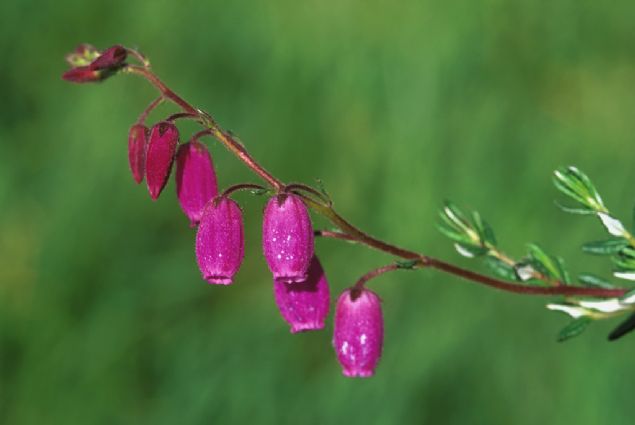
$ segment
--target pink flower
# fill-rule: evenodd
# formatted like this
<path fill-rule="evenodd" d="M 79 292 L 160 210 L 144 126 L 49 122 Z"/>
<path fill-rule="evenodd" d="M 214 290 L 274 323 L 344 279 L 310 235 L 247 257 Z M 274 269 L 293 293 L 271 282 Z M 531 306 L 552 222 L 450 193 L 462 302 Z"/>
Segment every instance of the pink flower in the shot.
<path fill-rule="evenodd" d="M 263 249 L 266 260 L 274 278 L 287 282 L 301 282 L 306 279 L 307 273 L 314 251 L 314 242 L 313 229 L 307 208 L 301 199 L 293 194 L 280 194 L 271 198 L 265 208 L 263 223 Z"/>
<path fill-rule="evenodd" d="M 218 197 L 213 199 L 205 206 L 198 229 L 196 237 L 196 255 L 198 265 L 204 279 L 209 283 L 227 285 L 232 283 L 233 277 L 239 269 L 244 256 L 244 244 L 242 214 L 240 208 L 236 202 L 226 197 Z"/>
<path fill-rule="evenodd" d="M 277 305 L 282 316 L 291 326 L 291 332 L 294 333 L 302 331 L 322 329 L 329 310 L 330 296 L 328 283 L 323 268 L 315 255 L 311 261 L 307 279 L 303 282 L 290 284 L 282 281 L 280 279 L 274 280 L 274 294 Z"/>
<path fill-rule="evenodd" d="M 151 129 L 149 141 L 146 153 L 146 162 L 145 169 L 147 186 L 152 199 L 157 200 L 166 183 L 171 171 L 179 136 L 178 130 L 174 124 L 170 122 L 164 121 L 156 124 Z"/>
<path fill-rule="evenodd" d="M 148 140 L 149 129 L 145 126 L 141 124 L 134 124 L 129 131 L 128 146 L 128 155 L 129 165 L 135 182 L 139 184 L 143 179 L 145 167 L 147 142 Z"/>
<path fill-rule="evenodd" d="M 350 377 L 369 377 L 373 375 L 381 354 L 383 342 L 383 319 L 380 298 L 373 292 L 364 288 L 360 290 L 354 289 L 347 289 L 340 296 L 337 301 L 334 323 L 334 332 L 333 343 L 338 360 L 342 367 L 344 375 Z"/>
<path fill-rule="evenodd" d="M 177 153 L 176 166 L 176 187 L 178 200 L 182 209 L 191 222 L 192 226 L 196 226 L 200 221 L 203 209 L 210 199 L 214 197 L 218 194 L 217 181 L 211 156 L 205 146 L 197 141 L 191 141 L 180 146 Z"/>

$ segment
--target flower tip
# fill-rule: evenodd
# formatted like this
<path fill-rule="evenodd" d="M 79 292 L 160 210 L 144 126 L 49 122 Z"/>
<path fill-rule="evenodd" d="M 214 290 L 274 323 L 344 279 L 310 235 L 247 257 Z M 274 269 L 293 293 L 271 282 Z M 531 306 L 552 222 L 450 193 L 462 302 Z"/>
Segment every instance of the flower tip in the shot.
<path fill-rule="evenodd" d="M 274 281 L 286 284 L 302 283 L 306 281 L 308 277 L 308 273 L 303 273 L 305 274 L 297 274 L 293 275 L 287 274 L 288 275 L 281 274 L 274 274 Z"/>
<path fill-rule="evenodd" d="M 224 276 L 206 276 L 205 279 L 206 280 L 208 284 L 221 285 L 225 285 L 225 286 L 229 285 L 233 283 L 233 279 L 232 277 Z"/>
<path fill-rule="evenodd" d="M 293 334 L 316 330 L 322 330 L 325 325 L 324 320 L 319 321 L 315 321 L 303 323 L 294 323 L 290 328 L 290 332 Z"/>
<path fill-rule="evenodd" d="M 355 368 L 343 368 L 342 370 L 342 374 L 347 377 L 352 378 L 368 378 L 374 376 L 374 370 L 363 369 Z"/>
<path fill-rule="evenodd" d="M 86 66 L 79 67 L 73 68 L 63 73 L 62 78 L 63 80 L 74 83 L 87 83 L 100 81 L 102 78 L 102 74 L 97 70 L 92 69 Z"/>

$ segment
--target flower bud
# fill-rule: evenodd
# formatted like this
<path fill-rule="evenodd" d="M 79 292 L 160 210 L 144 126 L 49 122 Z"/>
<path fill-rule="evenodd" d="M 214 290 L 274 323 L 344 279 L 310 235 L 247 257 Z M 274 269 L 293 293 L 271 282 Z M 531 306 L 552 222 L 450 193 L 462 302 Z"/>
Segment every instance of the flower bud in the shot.
<path fill-rule="evenodd" d="M 89 64 L 90 68 L 97 70 L 109 69 L 113 69 L 117 68 L 121 66 L 125 60 L 127 56 L 127 52 L 125 48 L 119 45 L 116 45 L 107 49 L 98 56 L 94 61 Z"/>
<path fill-rule="evenodd" d="M 191 141 L 180 146 L 177 153 L 176 166 L 176 184 L 177 196 L 181 207 L 191 222 L 192 226 L 196 226 L 200 221 L 203 209 L 210 199 L 218 195 L 217 181 L 213 166 L 212 158 L 204 145 L 197 141 Z"/>
<path fill-rule="evenodd" d="M 343 375 L 350 377 L 367 377 L 372 376 L 381 355 L 383 340 L 383 320 L 380 299 L 375 293 L 365 288 L 360 290 L 351 288 L 344 291 L 337 300 L 334 324 L 334 331 L 333 344 L 339 361 L 343 369 Z"/>
<path fill-rule="evenodd" d="M 232 283 L 233 277 L 239 269 L 244 256 L 244 244 L 242 214 L 240 208 L 236 202 L 226 197 L 218 197 L 209 201 L 204 208 L 196 237 L 196 255 L 198 265 L 204 279 L 209 283 L 227 285 Z"/>
<path fill-rule="evenodd" d="M 146 162 L 145 166 L 146 182 L 151 198 L 157 200 L 166 183 L 170 174 L 179 137 L 178 130 L 174 124 L 163 120 L 152 127 L 146 153 Z"/>
<path fill-rule="evenodd" d="M 100 56 L 100 52 L 93 46 L 89 44 L 81 44 L 72 52 L 67 54 L 65 58 L 68 64 L 72 67 L 79 67 L 88 65 Z"/>
<path fill-rule="evenodd" d="M 85 83 L 101 81 L 105 76 L 103 71 L 93 69 L 88 66 L 82 66 L 80 67 L 73 68 L 67 71 L 62 75 L 62 79 L 70 82 L 77 83 Z"/>
<path fill-rule="evenodd" d="M 329 310 L 330 296 L 328 283 L 323 269 L 317 257 L 313 256 L 309 267 L 307 279 L 303 282 L 289 284 L 278 279 L 274 281 L 274 294 L 277 305 L 282 316 L 291 326 L 291 332 L 295 333 L 303 331 L 322 329 Z"/>
<path fill-rule="evenodd" d="M 271 198 L 264 211 L 263 230 L 263 249 L 266 260 L 274 278 L 287 282 L 301 282 L 305 280 L 310 262 L 314 252 L 314 239 L 312 226 L 307 208 L 301 199 L 293 194 L 281 194 Z"/>
<path fill-rule="evenodd" d="M 149 131 L 147 127 L 141 124 L 134 124 L 129 131 L 128 146 L 128 154 L 129 164 L 134 180 L 138 185 L 143 179 L 145 166 L 147 142 Z"/>

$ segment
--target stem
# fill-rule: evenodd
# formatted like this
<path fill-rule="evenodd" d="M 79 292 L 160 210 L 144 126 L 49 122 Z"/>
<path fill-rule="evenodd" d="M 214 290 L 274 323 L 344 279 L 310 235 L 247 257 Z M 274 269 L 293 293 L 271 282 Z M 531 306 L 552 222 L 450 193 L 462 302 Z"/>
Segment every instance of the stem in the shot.
<path fill-rule="evenodd" d="M 177 113 L 170 115 L 167 119 L 166 117 L 165 121 L 174 121 L 178 119 L 184 119 L 182 118 L 188 119 L 199 120 L 200 118 L 198 114 L 194 114 L 187 112 L 179 112 L 181 113 Z"/>
<path fill-rule="evenodd" d="M 297 195 L 297 191 L 304 191 L 312 194 L 321 200 L 325 203 L 329 205 L 331 204 L 331 201 L 323 194 L 317 190 L 307 185 L 300 183 L 292 183 L 286 185 L 284 189 L 287 191 L 294 191 Z"/>
<path fill-rule="evenodd" d="M 166 86 L 153 72 L 146 68 L 133 65 L 128 65 L 123 68 L 123 71 L 135 74 L 143 77 L 161 92 L 163 96 L 182 108 L 184 112 L 200 117 L 202 125 L 206 127 L 214 137 L 222 143 L 244 163 L 264 180 L 278 191 L 282 189 L 284 185 L 281 181 L 276 178 L 257 162 L 247 151 L 231 134 L 220 127 L 210 115 L 194 107 Z"/>
<path fill-rule="evenodd" d="M 324 204 L 296 190 L 295 193 L 302 198 L 309 207 L 332 222 L 342 232 L 319 231 L 319 236 L 338 238 L 357 242 L 400 258 L 417 261 L 420 267 L 429 267 L 458 276 L 470 281 L 512 293 L 532 295 L 552 295 L 583 296 L 605 298 L 620 297 L 626 293 L 628 289 L 620 288 L 611 289 L 579 287 L 562 284 L 550 287 L 540 287 L 507 282 L 461 268 L 440 260 L 389 243 L 373 237 L 351 224 L 336 212 L 330 203 Z M 142 76 L 159 90 L 164 98 L 171 101 L 182 109 L 184 114 L 196 116 L 206 129 L 194 136 L 210 134 L 222 143 L 248 167 L 277 191 L 284 191 L 285 185 L 258 163 L 232 134 L 222 129 L 209 114 L 194 107 L 170 89 L 149 69 L 134 65 L 126 65 L 122 71 Z M 361 284 L 376 276 L 400 268 L 393 264 L 372 271 L 360 279 Z M 295 185 L 295 189 L 307 189 L 305 185 Z M 314 194 L 312 187 L 308 192 Z"/>
<path fill-rule="evenodd" d="M 164 98 L 163 96 L 159 96 L 159 97 L 149 104 L 148 106 L 142 113 L 139 117 L 137 121 L 138 124 L 144 124 L 150 112 L 153 110 L 163 102 Z"/>
<path fill-rule="evenodd" d="M 232 185 L 222 192 L 221 197 L 227 197 L 233 193 L 234 192 L 241 190 L 247 190 L 251 189 L 266 190 L 266 187 L 263 186 L 258 184 L 250 183 L 242 183 L 240 184 Z"/>
<path fill-rule="evenodd" d="M 352 290 L 359 293 L 363 288 L 366 283 L 370 280 L 388 272 L 403 269 L 396 264 L 388 264 L 390 265 L 383 266 L 370 271 L 364 275 L 357 281 Z"/>

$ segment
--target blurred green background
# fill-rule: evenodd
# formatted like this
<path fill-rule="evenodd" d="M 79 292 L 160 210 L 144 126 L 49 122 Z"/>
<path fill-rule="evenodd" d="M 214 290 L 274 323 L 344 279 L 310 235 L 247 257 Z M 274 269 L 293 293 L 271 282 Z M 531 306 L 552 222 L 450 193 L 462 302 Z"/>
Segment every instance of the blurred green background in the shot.
<path fill-rule="evenodd" d="M 144 186 L 134 185 L 127 166 L 127 130 L 155 93 L 148 84 L 135 76 L 121 76 L 99 85 L 76 86 L 61 82 L 64 54 L 83 41 L 104 48 L 116 43 L 137 46 L 151 58 L 155 71 L 186 99 L 214 114 L 221 124 L 237 133 L 259 160 L 283 180 L 309 182 L 322 177 L 341 213 L 373 234 L 480 270 L 482 266 L 461 259 L 435 228 L 438 208 L 446 197 L 480 212 L 493 224 L 503 247 L 518 257 L 530 241 L 564 257 L 572 270 L 608 275 L 608 262 L 580 254 L 580 242 L 605 236 L 595 219 L 567 216 L 554 208 L 550 173 L 557 165 L 576 164 L 593 178 L 608 204 L 619 217 L 629 217 L 633 202 L 635 111 L 634 3 L 561 0 L 527 2 L 498 0 L 306 1 L 59 1 L 9 0 L 0 4 L 0 96 L 0 424 L 380 423 L 489 424 L 632 423 L 634 337 L 609 345 L 605 336 L 615 323 L 595 323 L 585 335 L 563 345 L 554 340 L 567 318 L 543 309 L 547 299 L 503 294 L 432 271 L 390 274 L 371 283 L 384 300 L 386 335 L 383 359 L 373 380 L 352 380 L 342 377 L 330 344 L 331 320 L 325 331 L 291 336 L 273 304 L 270 276 L 260 253 L 261 198 L 239 195 L 246 219 L 247 257 L 233 287 L 215 287 L 202 282 L 194 260 L 193 233 L 177 204 L 172 181 L 156 204 L 151 202 Z M 316 247 L 329 276 L 334 296 L 367 270 L 391 260 L 383 255 L 336 241 L 319 240 Z M 221 186 L 255 179 L 218 144 L 211 145 Z M 173 110 L 165 107 L 151 117 L 159 119 Z M 184 136 L 196 129 L 187 123 L 181 126 Z"/>

